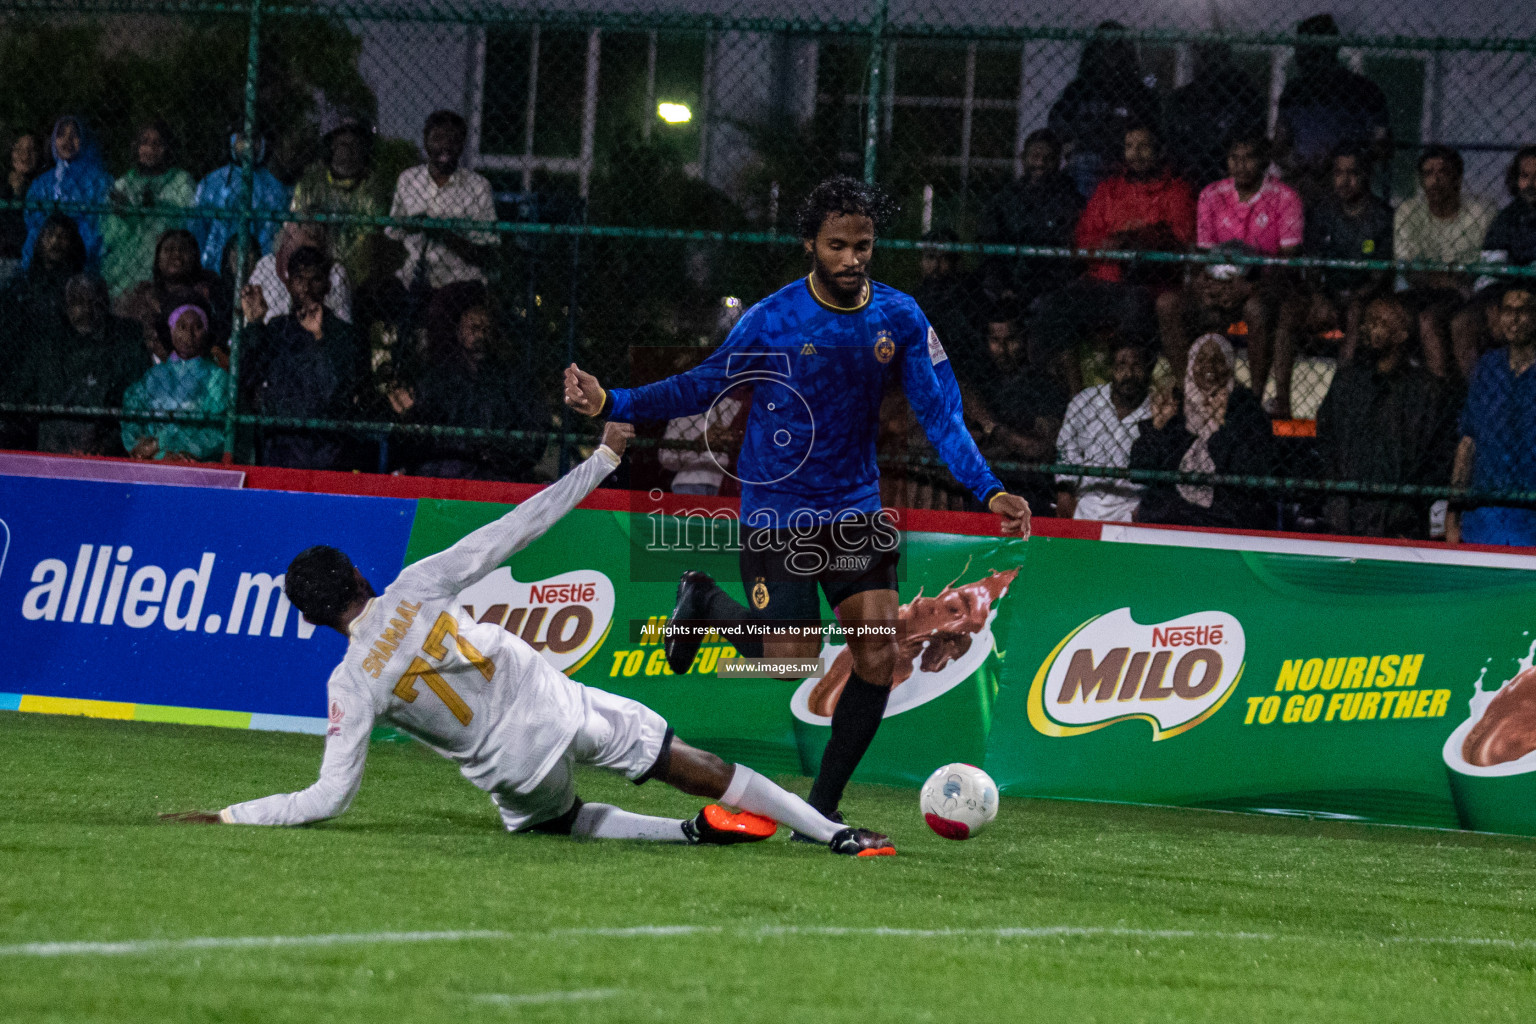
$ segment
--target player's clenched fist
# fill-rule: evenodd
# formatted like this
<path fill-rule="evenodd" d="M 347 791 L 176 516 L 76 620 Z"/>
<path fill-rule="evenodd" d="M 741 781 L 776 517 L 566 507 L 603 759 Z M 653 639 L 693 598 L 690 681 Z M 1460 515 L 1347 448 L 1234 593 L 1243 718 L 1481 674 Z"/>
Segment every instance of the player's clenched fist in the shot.
<path fill-rule="evenodd" d="M 1000 516 L 1002 520 L 1001 527 L 1003 535 L 1018 536 L 1028 540 L 1030 535 L 1031 519 L 1031 511 L 1026 500 L 1020 496 L 1001 491 L 992 497 L 988 505 L 989 509 Z"/>
<path fill-rule="evenodd" d="M 582 370 L 574 362 L 564 371 L 564 399 L 566 404 L 577 412 L 587 416 L 596 416 L 601 412 L 606 398 L 606 392 L 599 384 L 595 376 Z"/>
<path fill-rule="evenodd" d="M 618 456 L 622 456 L 628 440 L 635 435 L 635 429 L 632 424 L 614 421 L 610 421 L 605 424 L 601 442 L 611 449 Z"/>

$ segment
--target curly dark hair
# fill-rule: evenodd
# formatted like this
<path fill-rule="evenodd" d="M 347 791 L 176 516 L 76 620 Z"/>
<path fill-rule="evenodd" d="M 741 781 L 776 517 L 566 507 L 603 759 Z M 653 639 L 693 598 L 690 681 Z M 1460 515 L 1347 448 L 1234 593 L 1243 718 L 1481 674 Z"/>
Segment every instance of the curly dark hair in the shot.
<path fill-rule="evenodd" d="M 317 545 L 306 549 L 294 558 L 287 569 L 283 588 L 291 604 L 312 623 L 319 625 L 336 626 L 342 613 L 361 594 L 353 563 L 345 553 L 331 546 Z"/>
<path fill-rule="evenodd" d="M 839 175 L 824 180 L 813 189 L 802 204 L 797 216 L 797 226 L 802 239 L 815 239 L 826 219 L 835 215 L 856 215 L 870 217 L 878 234 L 900 211 L 899 203 L 879 185 L 863 182 L 845 175 Z"/>

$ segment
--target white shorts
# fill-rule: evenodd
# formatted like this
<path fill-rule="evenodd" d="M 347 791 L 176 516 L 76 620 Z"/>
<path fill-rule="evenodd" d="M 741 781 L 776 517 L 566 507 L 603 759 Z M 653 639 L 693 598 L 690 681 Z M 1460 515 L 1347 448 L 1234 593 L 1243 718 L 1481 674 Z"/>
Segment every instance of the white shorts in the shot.
<path fill-rule="evenodd" d="M 508 831 L 521 831 L 567 813 L 576 801 L 574 765 L 581 764 L 605 768 L 621 774 L 633 781 L 642 779 L 657 763 L 670 729 L 659 714 L 639 702 L 592 687 L 582 687 L 584 720 L 566 751 L 533 790 L 523 795 L 497 788 L 491 794 Z"/>

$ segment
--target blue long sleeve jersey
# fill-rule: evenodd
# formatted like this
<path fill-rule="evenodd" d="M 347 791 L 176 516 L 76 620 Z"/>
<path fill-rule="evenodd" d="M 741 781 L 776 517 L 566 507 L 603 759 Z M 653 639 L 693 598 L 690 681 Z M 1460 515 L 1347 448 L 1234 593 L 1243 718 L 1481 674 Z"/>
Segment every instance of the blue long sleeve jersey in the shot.
<path fill-rule="evenodd" d="M 826 521 L 846 512 L 874 512 L 880 508 L 876 454 L 880 404 L 888 380 L 897 375 L 928 437 L 955 475 L 984 504 L 1002 488 L 964 426 L 962 400 L 953 370 L 936 332 L 910 295 L 872 281 L 867 303 L 851 312 L 827 306 L 812 294 L 808 277 L 788 285 L 748 310 L 722 345 L 697 368 L 640 388 L 611 390 L 606 413 L 618 421 L 660 420 L 706 412 L 723 396 L 743 397 L 746 386 L 752 389 L 743 447 L 733 472 L 742 482 L 741 518 L 747 526 L 787 527 L 795 522 Z"/>

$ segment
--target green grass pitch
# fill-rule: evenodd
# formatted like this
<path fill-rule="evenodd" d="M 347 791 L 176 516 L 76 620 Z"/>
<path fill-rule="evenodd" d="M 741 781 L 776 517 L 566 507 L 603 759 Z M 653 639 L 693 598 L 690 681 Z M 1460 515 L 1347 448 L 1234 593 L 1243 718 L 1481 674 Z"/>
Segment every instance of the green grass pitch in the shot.
<path fill-rule="evenodd" d="M 1006 799 L 996 825 L 970 843 L 947 842 L 926 831 L 913 792 L 854 786 L 845 805 L 854 818 L 893 834 L 900 856 L 856 861 L 778 838 L 755 846 L 707 849 L 507 836 L 486 797 L 423 747 L 376 742 L 355 807 L 338 821 L 299 830 L 161 825 L 157 811 L 214 806 L 309 784 L 319 765 L 318 737 L 0 714 L 0 1021 L 262 1022 L 703 1021 L 715 1022 L 882 1021 L 1240 1022 L 1529 1021 L 1536 1012 L 1536 842 L 1522 839 L 1181 810 Z M 654 814 L 691 815 L 698 803 L 666 788 L 586 773 L 582 795 Z"/>

